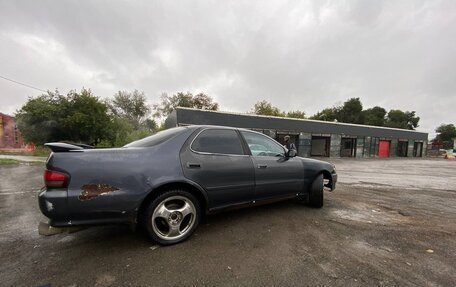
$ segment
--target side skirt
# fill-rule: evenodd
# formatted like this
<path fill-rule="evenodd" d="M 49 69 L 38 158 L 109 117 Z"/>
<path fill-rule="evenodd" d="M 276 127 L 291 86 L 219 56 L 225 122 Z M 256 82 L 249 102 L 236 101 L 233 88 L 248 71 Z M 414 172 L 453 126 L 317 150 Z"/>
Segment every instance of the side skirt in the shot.
<path fill-rule="evenodd" d="M 224 206 L 212 208 L 208 210 L 208 213 L 211 214 L 222 212 L 224 211 L 240 209 L 249 207 L 258 206 L 269 204 L 277 202 L 284 201 L 300 197 L 300 195 L 296 194 L 293 194 L 284 196 L 280 197 L 277 197 L 259 200 L 255 201 L 243 202 L 241 203 Z"/>

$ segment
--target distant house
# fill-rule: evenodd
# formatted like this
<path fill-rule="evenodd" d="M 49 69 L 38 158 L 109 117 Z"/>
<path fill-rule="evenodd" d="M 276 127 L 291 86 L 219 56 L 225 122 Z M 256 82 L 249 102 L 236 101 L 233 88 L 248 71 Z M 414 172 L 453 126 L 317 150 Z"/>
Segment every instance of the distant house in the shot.
<path fill-rule="evenodd" d="M 24 148 L 25 144 L 24 140 L 20 132 L 17 127 L 14 117 L 1 113 L 0 114 L 0 148 Z"/>

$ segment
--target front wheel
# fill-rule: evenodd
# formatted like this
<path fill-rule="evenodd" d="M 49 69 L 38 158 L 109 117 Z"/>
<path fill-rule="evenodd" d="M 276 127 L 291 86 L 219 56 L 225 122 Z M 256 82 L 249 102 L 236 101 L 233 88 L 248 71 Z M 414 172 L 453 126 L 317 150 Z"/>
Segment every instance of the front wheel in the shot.
<path fill-rule="evenodd" d="M 323 174 L 319 174 L 314 180 L 311 186 L 309 193 L 309 197 L 308 204 L 313 207 L 317 208 L 321 208 L 323 205 L 323 188 L 324 190 L 323 181 Z"/>
<path fill-rule="evenodd" d="M 145 225 L 145 230 L 151 239 L 163 245 L 169 245 L 181 242 L 190 237 L 198 225 L 200 217 L 200 205 L 197 199 L 189 192 L 182 190 L 171 190 L 161 194 L 150 203 L 146 211 L 144 223 Z"/>

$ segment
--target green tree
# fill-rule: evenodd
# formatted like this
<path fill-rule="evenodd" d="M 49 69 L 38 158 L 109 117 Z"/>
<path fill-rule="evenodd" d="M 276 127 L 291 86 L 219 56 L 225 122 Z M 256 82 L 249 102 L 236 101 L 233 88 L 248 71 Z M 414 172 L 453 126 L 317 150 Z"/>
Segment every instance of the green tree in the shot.
<path fill-rule="evenodd" d="M 138 128 L 135 128 L 132 124 L 128 119 L 124 117 L 112 116 L 112 122 L 107 132 L 109 137 L 101 143 L 100 146 L 107 147 L 113 146 L 118 147 L 124 146 L 126 144 L 150 135 L 158 131 L 159 127 L 155 121 L 151 119 L 146 119 L 144 123 Z"/>
<path fill-rule="evenodd" d="M 200 93 L 195 96 L 188 92 L 186 93 L 180 92 L 171 96 L 170 96 L 165 93 L 160 97 L 160 103 L 153 106 L 155 113 L 154 115 L 158 117 L 167 117 L 175 108 L 180 107 L 184 107 L 201 109 L 206 110 L 218 110 L 219 104 L 215 102 L 211 97 L 204 94 Z"/>
<path fill-rule="evenodd" d="M 112 114 L 119 117 L 123 117 L 129 120 L 135 129 L 139 129 L 148 119 L 151 109 L 147 102 L 146 95 L 145 97 L 144 92 L 139 92 L 138 90 L 134 90 L 134 91 L 130 93 L 125 91 L 120 91 L 115 94 L 113 99 L 108 102 L 109 108 Z"/>
<path fill-rule="evenodd" d="M 153 119 L 148 118 L 148 119 L 145 120 L 143 124 L 143 127 L 151 132 L 154 132 L 158 130 L 159 128 L 159 127 L 156 121 Z"/>
<path fill-rule="evenodd" d="M 35 98 L 29 98 L 22 108 L 16 112 L 16 117 L 18 122 L 18 126 L 27 142 L 33 142 L 37 144 L 41 144 L 52 141 L 67 141 L 80 142 L 97 145 L 103 139 L 108 138 L 107 132 L 111 124 L 111 120 L 107 112 L 107 105 L 91 94 L 91 90 L 83 89 L 79 93 L 72 91 L 66 96 L 50 93 L 39 96 Z"/>
<path fill-rule="evenodd" d="M 435 130 L 437 134 L 434 140 L 432 141 L 437 142 L 442 142 L 443 144 L 445 149 L 450 149 L 454 148 L 454 139 L 456 139 L 456 129 L 455 125 L 451 124 L 441 124 L 440 126 L 435 129 L 437 130 Z"/>
<path fill-rule="evenodd" d="M 193 108 L 209 110 L 214 110 L 214 111 L 218 110 L 219 106 L 218 103 L 214 103 L 212 98 L 207 95 L 206 95 L 203 93 L 199 93 L 193 97 Z"/>
<path fill-rule="evenodd" d="M 62 101 L 60 105 L 65 112 L 65 116 L 60 121 L 61 134 L 63 135 L 64 139 L 96 145 L 103 139 L 108 137 L 107 128 L 111 124 L 111 120 L 108 114 L 108 108 L 106 104 L 102 102 L 99 98 L 94 96 L 90 90 L 86 89 L 82 89 L 79 93 L 75 91 L 70 91 L 66 97 L 62 97 Z"/>
<path fill-rule="evenodd" d="M 418 125 L 420 118 L 420 117 L 415 116 L 415 111 L 408 112 L 410 111 L 394 110 L 393 109 L 388 112 L 385 126 L 390 127 L 397 128 L 414 130 Z"/>
<path fill-rule="evenodd" d="M 349 123 L 362 124 L 363 122 L 363 116 L 362 112 L 363 108 L 360 98 L 352 98 L 348 100 L 347 100 L 343 105 L 338 111 L 336 117 L 339 122 Z"/>
<path fill-rule="evenodd" d="M 60 127 L 58 122 L 64 115 L 63 111 L 58 107 L 62 99 L 57 90 L 55 94 L 50 92 L 36 97 L 30 97 L 24 105 L 16 112 L 15 117 L 18 127 L 22 134 L 26 142 L 42 144 L 43 143 L 52 141 L 60 137 L 59 130 Z"/>
<path fill-rule="evenodd" d="M 265 100 L 261 101 L 259 101 L 254 105 L 253 112 L 258 115 L 275 116 L 282 117 L 286 116 L 284 112 L 280 111 L 280 109 L 274 106 L 269 102 Z"/>
<path fill-rule="evenodd" d="M 289 111 L 286 113 L 286 117 L 292 118 L 305 119 L 305 112 L 297 110 L 295 111 Z"/>
<path fill-rule="evenodd" d="M 405 112 L 408 120 L 407 123 L 407 129 L 414 130 L 419 126 L 419 123 L 420 117 L 415 116 L 416 114 L 416 112 L 414 111 L 408 112 L 410 111 L 407 111 Z"/>
<path fill-rule="evenodd" d="M 321 110 L 323 111 L 318 112 L 314 115 L 309 118 L 315 120 L 328 121 L 333 121 L 337 120 L 339 107 L 334 107 L 332 108 L 328 108 Z"/>
<path fill-rule="evenodd" d="M 101 142 L 100 146 L 107 147 L 113 147 L 111 146 L 119 147 L 124 145 L 128 143 L 128 138 L 131 133 L 135 130 L 131 122 L 127 118 L 115 116 L 112 116 L 111 120 L 111 124 L 107 128 L 107 132 L 108 136 L 105 140 Z"/>
<path fill-rule="evenodd" d="M 378 126 L 384 126 L 385 124 L 386 116 L 387 112 L 384 108 L 377 106 L 374 107 L 369 109 L 367 109 L 362 112 L 363 114 L 364 123 L 365 125 Z"/>
<path fill-rule="evenodd" d="M 326 121 L 334 121 L 336 120 L 340 122 L 361 124 L 377 126 L 385 126 L 389 127 L 414 130 L 418 125 L 420 118 L 416 116 L 415 111 L 390 110 L 387 114 L 384 108 L 377 106 L 369 109 L 363 110 L 363 107 L 360 98 L 350 98 L 341 106 L 337 106 L 330 108 L 326 108 L 312 116 L 310 119 Z"/>

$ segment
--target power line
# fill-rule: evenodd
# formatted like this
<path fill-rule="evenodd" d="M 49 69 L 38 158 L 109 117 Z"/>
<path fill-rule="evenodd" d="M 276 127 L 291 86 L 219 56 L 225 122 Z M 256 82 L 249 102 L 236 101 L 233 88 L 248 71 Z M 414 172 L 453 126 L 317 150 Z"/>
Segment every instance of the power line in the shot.
<path fill-rule="evenodd" d="M 16 81 L 12 79 L 7 78 L 0 75 L 0 78 L 23 86 L 33 89 L 46 93 L 49 92 L 44 90 L 30 85 Z"/>

